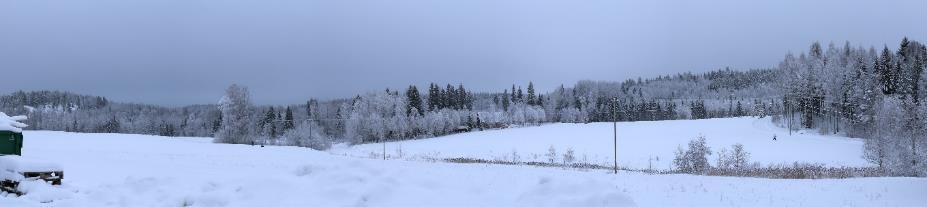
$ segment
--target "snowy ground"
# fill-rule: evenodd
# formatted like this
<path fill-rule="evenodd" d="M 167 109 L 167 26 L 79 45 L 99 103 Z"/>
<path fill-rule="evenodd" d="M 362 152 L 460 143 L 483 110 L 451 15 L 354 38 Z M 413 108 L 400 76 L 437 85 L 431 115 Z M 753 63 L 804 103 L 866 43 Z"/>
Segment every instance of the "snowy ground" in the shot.
<path fill-rule="evenodd" d="M 532 167 L 369 159 L 342 156 L 295 147 L 258 147 L 242 145 L 214 144 L 207 138 L 170 138 L 154 136 L 27 131 L 23 155 L 31 159 L 58 162 L 65 170 L 65 185 L 58 187 L 49 187 L 29 182 L 31 192 L 24 197 L 0 197 L 0 206 L 345 206 L 769 206 L 917 206 L 927 202 L 927 178 L 874 178 L 807 180 L 783 180 L 683 175 L 651 175 L 627 172 L 616 175 L 603 171 L 582 171 L 566 169 Z M 858 145 L 858 141 L 840 138 L 820 137 L 810 142 L 797 142 L 797 136 L 779 142 L 799 146 L 803 143 L 832 142 L 836 145 Z M 555 133 L 548 127 L 566 127 L 571 125 L 552 125 L 538 128 L 515 129 L 482 133 L 516 134 L 534 130 L 544 130 L 535 134 Z M 782 152 L 809 153 L 804 151 L 832 150 L 820 144 Z M 685 124 L 669 124 L 662 130 L 685 131 Z M 654 136 L 654 146 L 675 146 L 676 141 L 658 142 Z M 740 123 L 744 120 L 709 120 L 710 125 L 722 122 Z M 719 136 L 719 129 L 703 131 L 708 136 Z M 635 123 L 621 126 L 627 132 L 634 125 L 647 123 Z M 460 137 L 434 139 L 453 142 Z M 502 145 L 515 141 L 503 139 L 497 144 Z M 602 128 L 607 125 L 576 125 Z M 535 145 L 545 150 L 549 143 Z M 762 158 L 763 151 L 752 150 Z M 463 148 L 475 146 L 463 145 L 455 147 Z"/>
<path fill-rule="evenodd" d="M 817 163 L 832 166 L 870 166 L 862 157 L 863 140 L 837 136 L 821 135 L 812 132 L 794 133 L 790 136 L 786 129 L 773 126 L 769 118 L 726 118 L 722 119 L 643 122 L 618 122 L 618 157 L 620 166 L 635 169 L 668 169 L 672 167 L 672 159 L 678 146 L 685 147 L 688 141 L 703 134 L 712 148 L 716 152 L 723 148 L 730 150 L 732 144 L 741 143 L 751 155 L 752 160 L 764 165 L 775 164 L 790 164 L 794 162 Z M 563 153 L 572 148 L 578 162 L 609 165 L 613 162 L 613 123 L 591 123 L 587 124 L 550 124 L 542 126 L 477 132 L 453 135 L 439 138 L 386 143 L 386 152 L 388 157 L 398 158 L 401 152 L 403 159 L 436 158 L 474 158 L 511 161 L 514 153 L 518 155 L 520 161 L 538 161 L 547 162 L 548 149 L 553 145 L 560 161 Z M 382 156 L 384 144 L 366 144 L 350 147 L 342 146 L 334 149 L 332 153 L 359 157 Z M 775 134 L 777 141 L 771 140 Z"/>

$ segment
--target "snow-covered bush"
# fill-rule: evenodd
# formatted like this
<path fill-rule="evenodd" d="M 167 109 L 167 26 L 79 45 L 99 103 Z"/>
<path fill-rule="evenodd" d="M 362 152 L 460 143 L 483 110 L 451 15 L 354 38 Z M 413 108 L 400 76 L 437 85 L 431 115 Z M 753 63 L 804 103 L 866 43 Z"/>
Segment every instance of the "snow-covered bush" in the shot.
<path fill-rule="evenodd" d="M 566 152 L 563 155 L 563 163 L 566 165 L 568 165 L 572 163 L 575 159 L 574 151 L 572 148 L 568 148 Z"/>
<path fill-rule="evenodd" d="M 520 157 L 517 151 L 513 149 L 512 154 L 512 163 L 520 163 Z"/>
<path fill-rule="evenodd" d="M 284 132 L 282 139 L 282 143 L 280 144 L 295 146 L 306 147 L 318 150 L 325 150 L 331 148 L 331 143 L 330 139 L 319 132 L 321 128 L 313 124 L 309 123 L 297 124 L 293 129 Z"/>
<path fill-rule="evenodd" d="M 718 160 L 715 166 L 721 170 L 732 170 L 741 171 L 748 168 L 750 153 L 745 150 L 742 144 L 737 143 L 737 144 L 732 145 L 730 152 L 726 148 L 722 148 L 718 153 Z"/>
<path fill-rule="evenodd" d="M 688 143 L 688 149 L 684 149 L 680 146 L 678 148 L 673 162 L 678 172 L 702 174 L 708 171 L 710 168 L 708 157 L 712 152 L 710 148 L 707 144 L 704 136 L 700 136 Z"/>
<path fill-rule="evenodd" d="M 548 159 L 549 163 L 554 163 L 555 160 L 557 156 L 556 150 L 553 145 L 551 145 L 548 150 L 548 153 L 545 154 Z"/>
<path fill-rule="evenodd" d="M 727 149 L 722 147 L 717 153 L 717 159 L 715 164 L 715 168 L 716 167 L 720 169 L 730 169 L 732 164 L 731 163 L 730 154 Z"/>

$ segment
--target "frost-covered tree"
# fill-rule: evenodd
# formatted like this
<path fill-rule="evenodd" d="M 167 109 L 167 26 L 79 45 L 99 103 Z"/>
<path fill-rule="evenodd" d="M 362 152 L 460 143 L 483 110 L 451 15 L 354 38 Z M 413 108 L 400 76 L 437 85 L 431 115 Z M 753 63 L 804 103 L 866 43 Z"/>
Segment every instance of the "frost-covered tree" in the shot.
<path fill-rule="evenodd" d="M 552 164 L 554 163 L 557 157 L 557 154 L 556 150 L 553 145 L 551 145 L 548 150 L 548 152 L 544 155 L 548 158 L 548 162 Z"/>
<path fill-rule="evenodd" d="M 572 148 L 568 148 L 566 152 L 563 155 L 563 163 L 566 165 L 568 165 L 575 161 L 575 153 L 573 149 Z"/>
<path fill-rule="evenodd" d="M 707 144 L 704 136 L 699 136 L 698 138 L 691 140 L 688 144 L 688 149 L 684 149 L 680 146 L 677 151 L 673 162 L 677 170 L 681 172 L 701 174 L 706 172 L 711 168 L 707 157 L 713 153 Z"/>
<path fill-rule="evenodd" d="M 252 106 L 249 93 L 247 88 L 234 84 L 226 89 L 226 94 L 220 100 L 218 104 L 220 110 L 223 118 L 220 130 L 217 132 L 215 141 L 221 143 L 244 144 L 252 143 L 253 139 L 251 135 L 250 126 L 251 114 Z"/>
<path fill-rule="evenodd" d="M 743 145 L 739 143 L 732 145 L 732 149 L 730 159 L 731 157 L 731 167 L 735 168 L 736 169 L 743 169 L 747 167 L 750 159 L 750 153 L 745 150 Z"/>

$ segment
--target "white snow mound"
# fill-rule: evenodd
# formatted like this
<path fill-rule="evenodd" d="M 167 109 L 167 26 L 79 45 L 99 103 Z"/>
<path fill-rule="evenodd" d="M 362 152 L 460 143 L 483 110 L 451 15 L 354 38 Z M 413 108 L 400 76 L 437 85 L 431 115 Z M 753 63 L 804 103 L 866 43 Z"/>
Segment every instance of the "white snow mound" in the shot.
<path fill-rule="evenodd" d="M 24 124 L 19 121 L 23 121 L 27 119 L 27 117 L 22 115 L 18 116 L 9 116 L 6 114 L 2 112 L 0 112 L 0 131 L 11 131 L 19 133 L 22 133 L 22 128 L 28 127 L 28 125 Z"/>
<path fill-rule="evenodd" d="M 63 168 L 59 165 L 54 163 L 50 163 L 23 157 L 14 155 L 5 155 L 0 157 L 0 171 L 25 172 L 41 172 L 62 171 Z"/>

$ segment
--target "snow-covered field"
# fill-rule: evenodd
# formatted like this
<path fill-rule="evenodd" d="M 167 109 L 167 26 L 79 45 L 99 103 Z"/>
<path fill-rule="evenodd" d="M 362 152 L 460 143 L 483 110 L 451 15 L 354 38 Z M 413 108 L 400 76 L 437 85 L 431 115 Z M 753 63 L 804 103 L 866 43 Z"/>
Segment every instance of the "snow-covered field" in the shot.
<path fill-rule="evenodd" d="M 48 187 L 31 183 L 27 196 L 0 198 L 0 206 L 375 206 L 769 206 L 917 206 L 927 203 L 927 178 L 875 178 L 800 180 L 788 180 L 680 175 L 655 175 L 627 172 L 616 175 L 597 170 L 589 171 L 534 167 L 370 159 L 337 155 L 353 149 L 342 149 L 337 153 L 321 152 L 295 147 L 260 147 L 241 145 L 213 144 L 209 138 L 172 138 L 140 135 L 68 133 L 64 132 L 26 131 L 23 155 L 31 159 L 58 162 L 65 170 L 64 186 Z M 725 130 L 729 130 L 733 137 L 745 137 L 741 140 L 759 161 L 788 161 L 792 159 L 861 165 L 860 161 L 841 157 L 843 153 L 858 153 L 859 141 L 834 137 L 800 136 L 787 137 L 779 132 L 747 119 L 722 119 L 701 121 L 625 123 L 619 129 L 632 134 L 645 135 L 644 131 L 655 131 L 652 136 L 632 140 L 623 136 L 624 143 L 639 145 L 622 149 L 662 156 L 690 138 L 689 132 L 702 132 L 712 145 L 726 145 L 735 141 L 722 138 Z M 556 125 L 475 133 L 431 140 L 411 141 L 402 145 L 406 150 L 426 152 L 443 149 L 442 155 L 471 152 L 477 155 L 496 145 L 498 150 L 508 154 L 519 140 L 526 141 L 518 151 L 522 153 L 546 151 L 550 144 L 567 148 L 566 141 L 555 141 L 547 136 L 608 141 L 610 137 L 594 138 L 585 129 L 610 131 L 608 124 Z M 578 154 L 600 153 L 597 142 L 573 145 Z M 779 141 L 761 148 L 758 144 L 771 139 L 770 133 L 780 133 Z M 499 136 L 519 134 L 550 142 L 528 143 L 529 138 Z M 648 156 L 629 153 L 619 155 L 631 158 L 623 163 Z M 683 136 L 666 140 L 661 136 L 669 134 Z M 361 146 L 357 150 L 362 151 L 375 146 Z M 710 129 L 704 126 L 728 124 Z M 477 140 L 468 143 L 467 136 Z M 757 136 L 748 136 L 754 130 Z"/>
<path fill-rule="evenodd" d="M 678 146 L 686 146 L 689 141 L 701 135 L 705 136 L 709 145 L 716 152 L 723 148 L 731 149 L 731 145 L 738 143 L 743 144 L 746 150 L 751 153 L 751 160 L 763 165 L 776 164 L 790 164 L 794 162 L 817 163 L 832 166 L 871 166 L 862 158 L 863 140 L 837 136 L 823 135 L 812 132 L 794 133 L 790 136 L 787 130 L 774 126 L 768 118 L 759 119 L 746 117 L 700 120 L 659 121 L 651 122 L 618 122 L 618 157 L 620 166 L 635 169 L 668 169 L 672 167 L 672 159 Z M 437 138 L 386 143 L 386 152 L 388 157 L 398 158 L 401 152 L 403 159 L 436 158 L 473 158 L 512 161 L 516 153 L 519 161 L 536 161 L 547 162 L 546 154 L 552 145 L 555 149 L 559 163 L 562 158 L 562 154 L 572 148 L 577 161 L 595 164 L 612 165 L 614 152 L 613 123 L 591 123 L 587 124 L 550 124 L 541 126 L 466 133 Z M 366 144 L 349 147 L 342 146 L 332 150 L 333 153 L 358 157 L 382 156 L 384 144 Z M 773 135 L 778 139 L 773 142 Z"/>

